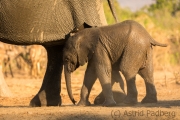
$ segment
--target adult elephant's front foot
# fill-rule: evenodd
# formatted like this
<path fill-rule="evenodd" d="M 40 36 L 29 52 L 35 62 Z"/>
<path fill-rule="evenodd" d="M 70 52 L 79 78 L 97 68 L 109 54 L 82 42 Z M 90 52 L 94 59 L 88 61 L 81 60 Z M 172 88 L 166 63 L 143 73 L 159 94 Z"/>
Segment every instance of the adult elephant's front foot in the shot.
<path fill-rule="evenodd" d="M 33 107 L 49 106 L 60 106 L 62 102 L 61 100 L 61 96 L 59 95 L 50 96 L 52 95 L 45 95 L 47 94 L 43 91 L 42 91 L 36 95 L 30 102 L 30 106 Z M 50 97 L 45 97 L 48 96 Z"/>
<path fill-rule="evenodd" d="M 62 46 L 54 46 L 52 47 L 45 47 L 47 51 L 48 60 L 47 67 L 43 82 L 41 88 L 37 94 L 35 96 L 30 102 L 30 106 L 34 107 L 47 106 L 57 106 L 61 105 L 61 104 L 60 87 L 61 89 L 60 82 L 63 65 L 62 58 Z"/>

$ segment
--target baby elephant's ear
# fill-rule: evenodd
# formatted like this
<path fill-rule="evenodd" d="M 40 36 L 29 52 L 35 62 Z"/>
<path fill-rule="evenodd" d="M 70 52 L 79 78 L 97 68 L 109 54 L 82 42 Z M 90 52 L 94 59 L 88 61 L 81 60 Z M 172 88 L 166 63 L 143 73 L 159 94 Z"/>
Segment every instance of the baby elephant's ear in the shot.
<path fill-rule="evenodd" d="M 88 28 L 86 29 L 82 32 L 81 33 L 82 36 L 78 38 L 77 42 L 76 40 L 76 45 L 75 45 L 76 47 L 78 58 L 79 63 L 81 66 L 85 64 L 87 62 L 88 62 L 89 57 L 88 59 L 88 57 L 92 55 L 94 52 L 96 47 L 95 47 L 99 38 L 99 32 L 95 29 L 90 28 L 89 30 Z"/>
<path fill-rule="evenodd" d="M 76 49 L 77 51 L 78 61 L 80 66 L 83 66 L 87 61 L 88 63 L 88 55 L 89 51 L 87 46 L 84 46 L 80 43 Z"/>

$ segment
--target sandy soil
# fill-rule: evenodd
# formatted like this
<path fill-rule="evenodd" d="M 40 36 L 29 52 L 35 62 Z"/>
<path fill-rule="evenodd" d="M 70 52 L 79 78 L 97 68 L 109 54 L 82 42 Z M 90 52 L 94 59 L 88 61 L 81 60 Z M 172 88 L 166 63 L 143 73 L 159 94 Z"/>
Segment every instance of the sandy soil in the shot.
<path fill-rule="evenodd" d="M 74 119 L 72 120 L 81 119 L 86 120 L 95 119 L 99 120 L 103 119 L 120 119 L 118 120 L 125 119 L 136 119 L 140 120 L 157 119 L 161 120 L 162 119 L 166 119 L 170 120 L 173 119 L 180 120 L 180 85 L 178 81 L 180 78 L 172 69 L 165 71 L 157 71 L 154 73 L 155 79 L 155 83 L 158 94 L 158 103 L 152 104 L 141 104 L 140 102 L 145 95 L 145 88 L 144 83 L 141 77 L 137 76 L 136 82 L 138 91 L 138 101 L 139 103 L 133 106 L 126 105 L 122 103 L 119 104 L 115 107 L 107 107 L 95 106 L 93 105 L 89 107 L 81 107 L 72 105 L 71 101 L 70 101 L 66 91 L 65 82 L 63 76 L 61 93 L 62 99 L 62 106 L 58 107 L 39 107 L 33 108 L 28 106 L 29 102 L 32 98 L 38 91 L 40 87 L 42 82 L 42 78 L 40 79 L 33 79 L 25 75 L 17 75 L 13 78 L 5 78 L 8 85 L 13 94 L 13 97 L 9 98 L 4 97 L 0 97 L 0 119 L 11 120 L 9 119 L 18 120 L 22 119 L 45 120 L 55 120 Z M 83 73 L 84 73 L 82 69 L 80 69 L 73 74 L 73 80 L 72 85 L 73 89 L 73 93 L 76 100 L 79 100 L 79 96 L 80 90 L 82 83 Z M 91 93 L 90 98 L 90 102 L 93 103 L 94 98 L 98 95 L 101 90 L 101 87 L 98 80 L 94 86 Z"/>

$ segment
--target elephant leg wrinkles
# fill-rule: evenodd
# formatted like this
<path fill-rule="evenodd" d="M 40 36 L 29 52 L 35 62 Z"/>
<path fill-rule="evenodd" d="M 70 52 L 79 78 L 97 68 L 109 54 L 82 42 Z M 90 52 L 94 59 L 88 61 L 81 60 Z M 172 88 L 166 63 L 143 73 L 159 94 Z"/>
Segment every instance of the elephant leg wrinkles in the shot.
<path fill-rule="evenodd" d="M 30 106 L 36 107 L 37 106 L 56 106 L 61 105 L 61 98 L 60 93 L 61 85 L 60 80 L 61 82 L 61 75 L 63 67 L 63 58 L 62 60 L 63 52 L 63 45 L 59 46 L 45 47 L 47 51 L 47 53 L 48 61 L 45 75 L 43 81 L 42 85 L 39 91 L 35 96 L 30 102 Z"/>
<path fill-rule="evenodd" d="M 111 77 L 112 69 L 110 61 L 108 60 L 108 56 L 106 54 L 102 53 L 102 55 L 103 59 L 96 57 L 94 58 L 96 58 L 98 62 L 96 62 L 95 66 L 97 75 L 98 77 L 103 90 L 102 91 L 105 98 L 105 100 L 103 104 L 103 106 L 112 106 L 116 105 L 116 102 L 114 100 L 112 91 L 111 82 Z"/>

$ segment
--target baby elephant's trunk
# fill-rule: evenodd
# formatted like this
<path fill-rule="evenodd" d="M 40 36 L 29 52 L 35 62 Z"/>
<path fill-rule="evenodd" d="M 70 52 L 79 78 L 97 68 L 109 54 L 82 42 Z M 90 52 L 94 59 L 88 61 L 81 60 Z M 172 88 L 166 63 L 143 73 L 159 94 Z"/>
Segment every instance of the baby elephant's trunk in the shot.
<path fill-rule="evenodd" d="M 68 71 L 66 67 L 64 67 L 64 71 L 66 84 L 68 94 L 70 98 L 74 105 L 76 102 L 73 97 L 72 93 L 71 82 L 71 72 Z"/>

